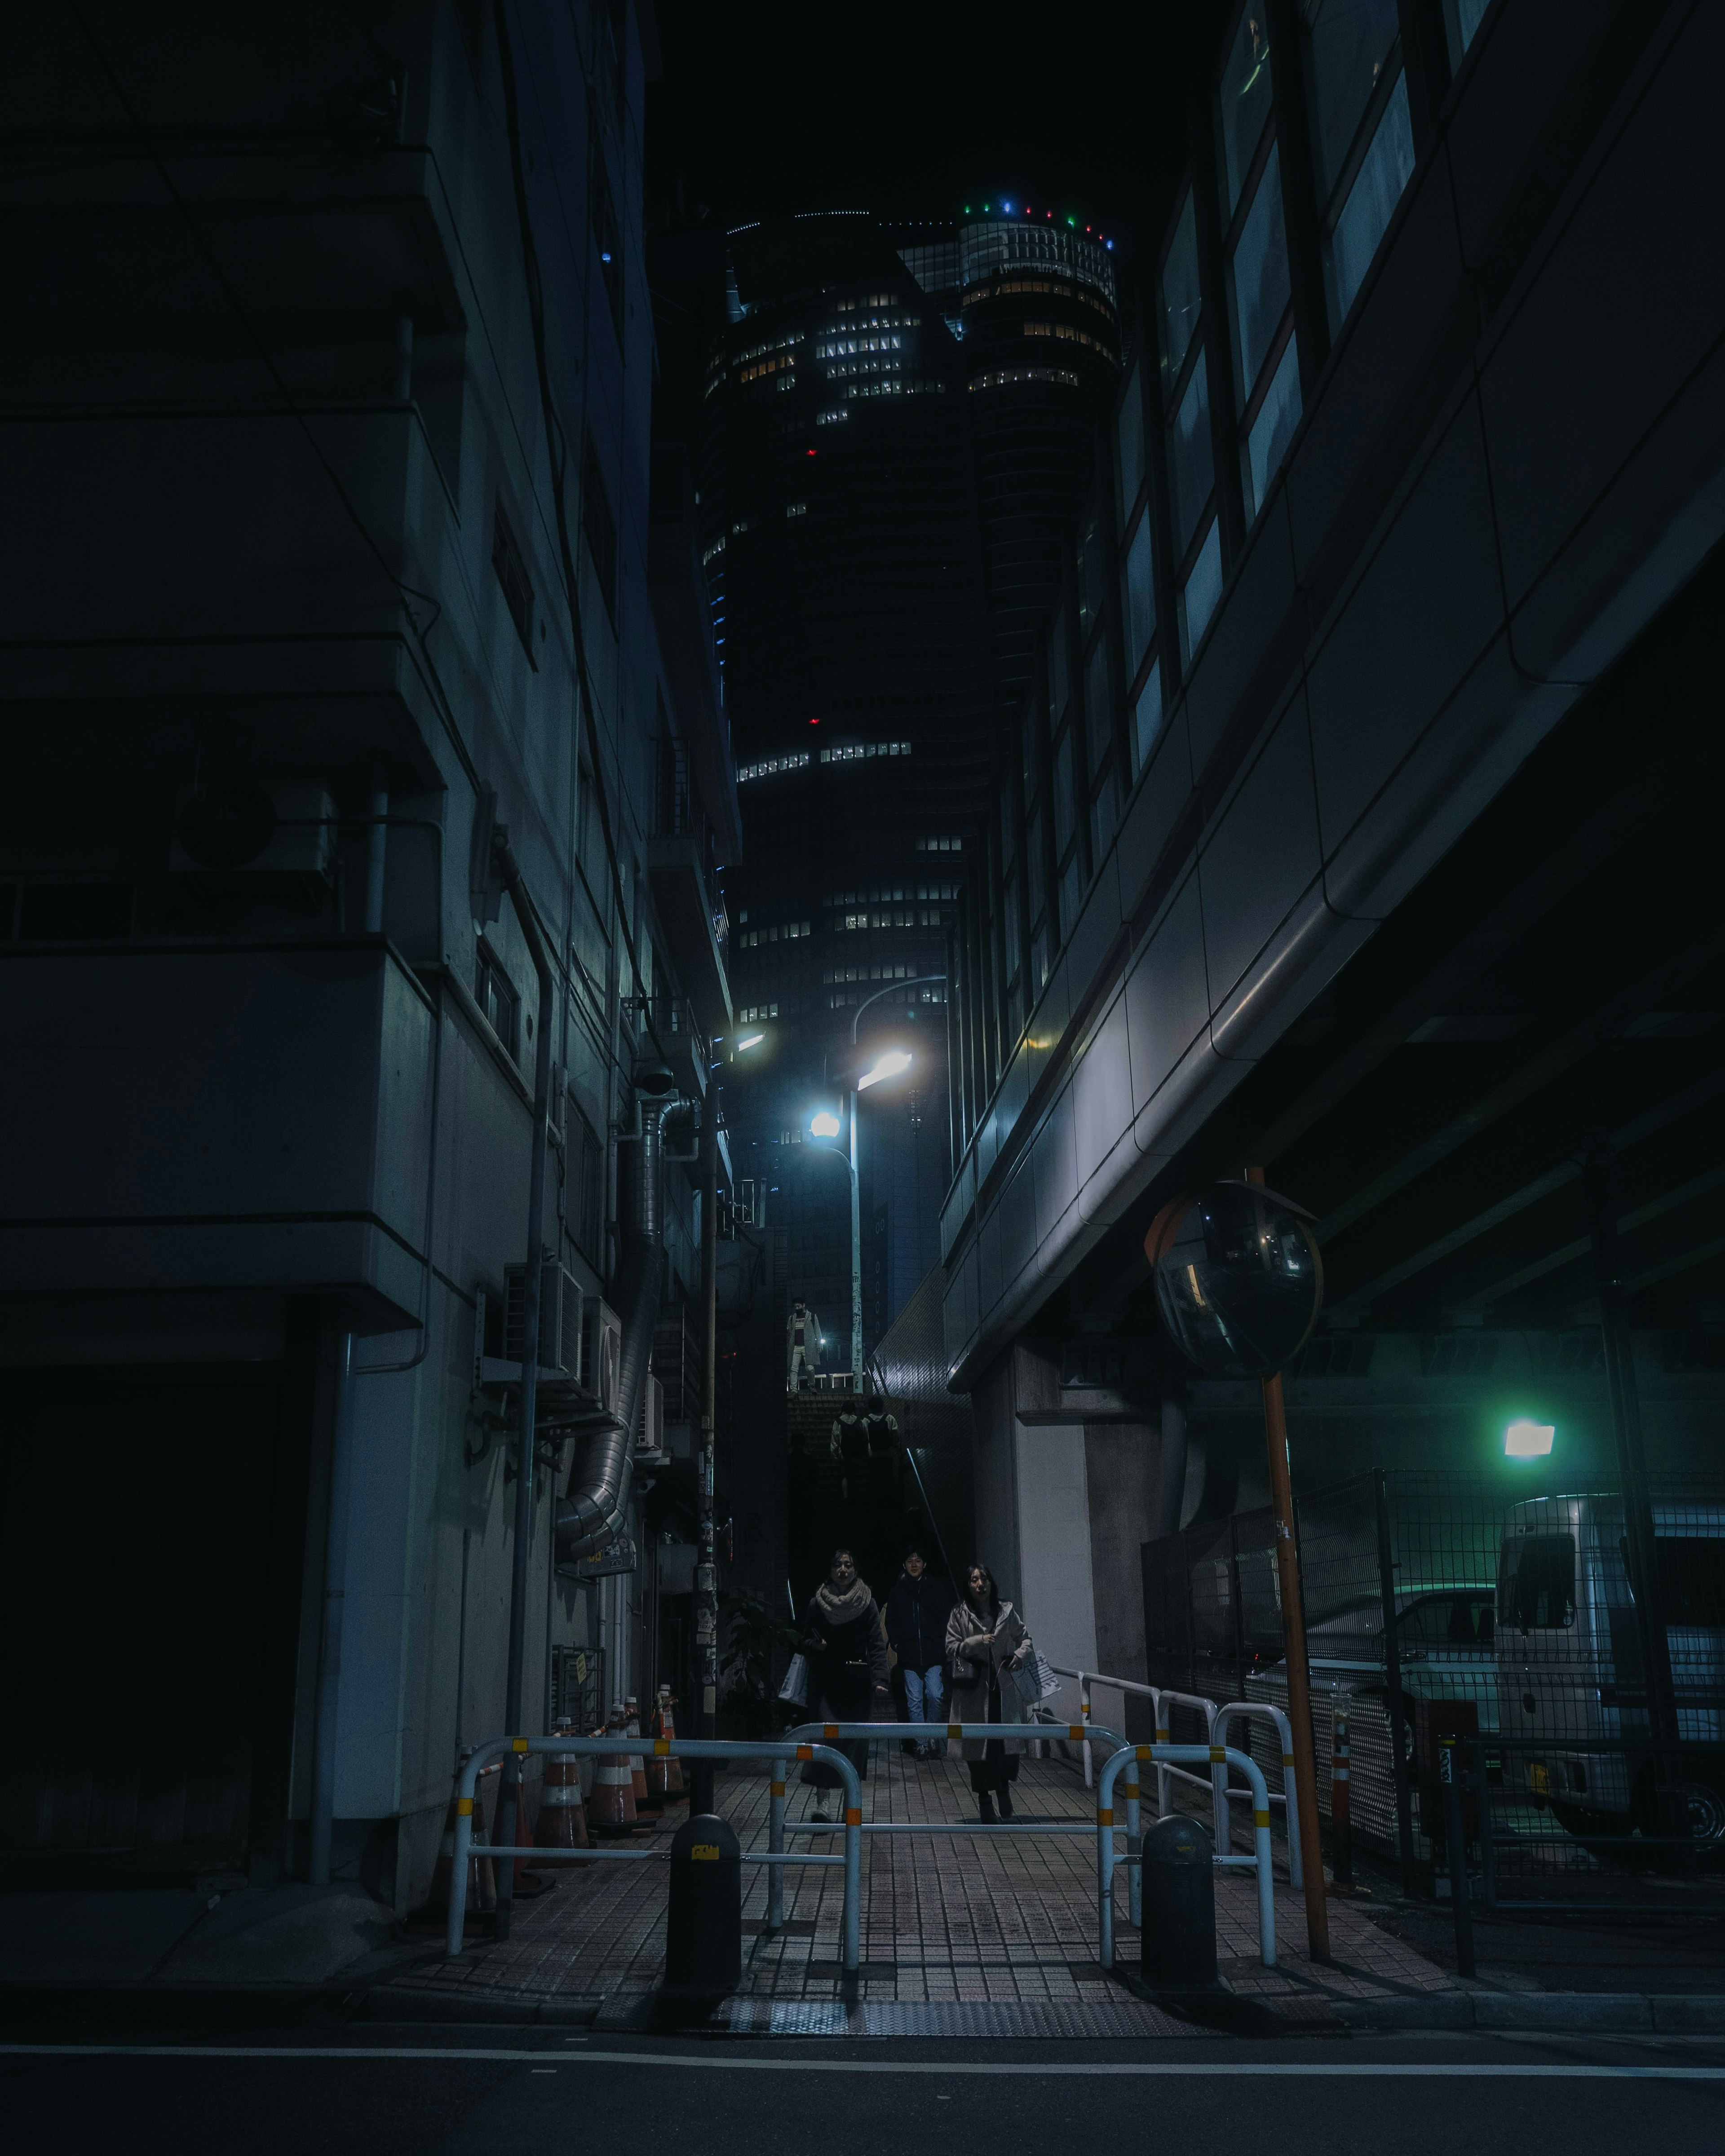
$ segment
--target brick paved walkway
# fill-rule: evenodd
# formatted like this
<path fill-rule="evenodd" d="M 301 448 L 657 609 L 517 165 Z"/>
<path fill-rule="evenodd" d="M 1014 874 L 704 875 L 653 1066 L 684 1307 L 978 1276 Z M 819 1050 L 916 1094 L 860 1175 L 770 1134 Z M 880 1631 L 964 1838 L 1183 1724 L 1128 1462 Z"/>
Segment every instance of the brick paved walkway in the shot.
<path fill-rule="evenodd" d="M 1054 2005 L 1120 2000 L 1122 1988 L 1097 1965 L 1094 1833 L 1063 1835 L 865 1835 L 860 1999 L 864 2003 L 965 2001 Z M 433 1960 L 400 1979 L 418 1990 L 595 2000 L 646 1994 L 662 1974 L 667 1869 L 651 1860 L 586 1864 L 553 1893 L 517 1906 L 510 1940 L 470 1946 L 459 1961 Z M 1452 1986 L 1454 1979 L 1345 1901 L 1331 1900 L 1332 1968 L 1317 1969 L 1306 1959 L 1303 1902 L 1277 1879 L 1277 1969 L 1260 1964 L 1253 1876 L 1236 1871 L 1216 1875 L 1220 1971 L 1231 1989 L 1296 2019 L 1327 2021 L 1337 1997 L 1386 1997 Z M 744 1865 L 745 1997 L 787 2003 L 840 1999 L 842 1873 L 838 1867 L 785 1867 L 785 1930 L 764 1937 L 767 1866 Z M 865 1820 L 973 1820 L 975 1804 L 961 1763 L 913 1761 L 892 1747 L 877 1748 L 863 1795 Z M 1069 1763 L 1024 1759 L 1014 1794 L 1017 1821 L 1094 1822 L 1094 1798 Z M 720 1775 L 716 1801 L 747 1851 L 767 1846 L 767 1775 L 742 1770 Z M 1116 1890 L 1117 1956 L 1124 1970 L 1137 1974 L 1139 1934 L 1129 1921 L 1123 1869 Z M 824 1793 L 832 1816 L 838 1796 L 792 1784 L 788 1820 L 809 1818 Z M 631 1845 L 663 1850 L 686 1814 L 681 1804 Z M 790 1836 L 789 1846 L 838 1851 L 841 1836 Z"/>

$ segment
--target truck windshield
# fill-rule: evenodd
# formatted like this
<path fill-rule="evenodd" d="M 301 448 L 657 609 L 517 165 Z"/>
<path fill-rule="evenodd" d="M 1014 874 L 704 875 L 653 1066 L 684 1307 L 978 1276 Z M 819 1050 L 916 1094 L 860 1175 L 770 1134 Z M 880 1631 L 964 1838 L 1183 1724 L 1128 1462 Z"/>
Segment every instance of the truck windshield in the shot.
<path fill-rule="evenodd" d="M 1522 1630 L 1572 1627 L 1575 1615 L 1575 1540 L 1572 1534 L 1530 1534 L 1506 1548 L 1503 1606 L 1509 1620 Z"/>

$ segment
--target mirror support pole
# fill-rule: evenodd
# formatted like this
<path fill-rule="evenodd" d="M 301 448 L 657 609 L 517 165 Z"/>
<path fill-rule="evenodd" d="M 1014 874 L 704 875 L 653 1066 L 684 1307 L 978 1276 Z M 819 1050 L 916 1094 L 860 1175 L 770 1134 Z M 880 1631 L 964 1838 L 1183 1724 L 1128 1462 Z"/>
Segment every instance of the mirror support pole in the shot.
<path fill-rule="evenodd" d="M 1326 1966 L 1331 1960 L 1325 1881 L 1319 1831 L 1308 1663 L 1282 1382 L 1279 1371 L 1261 1380 L 1270 1486 L 1276 1525 L 1276 1545 L 1299 1838 L 1304 1858 L 1304 1884 L 1310 1959 Z M 1262 1185 L 1261 1168 L 1248 1168 L 1247 1180 Z"/>

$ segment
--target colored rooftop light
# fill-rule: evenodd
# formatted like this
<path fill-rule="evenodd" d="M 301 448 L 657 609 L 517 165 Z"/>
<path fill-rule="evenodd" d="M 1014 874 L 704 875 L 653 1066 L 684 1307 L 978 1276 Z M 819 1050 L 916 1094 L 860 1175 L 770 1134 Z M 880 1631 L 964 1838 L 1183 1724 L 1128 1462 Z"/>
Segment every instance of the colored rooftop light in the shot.
<path fill-rule="evenodd" d="M 1519 1419 L 1509 1424 L 1505 1432 L 1504 1450 L 1507 1458 L 1527 1459 L 1548 1456 L 1553 1452 L 1555 1434 L 1554 1425 L 1538 1424 L 1528 1419 Z"/>

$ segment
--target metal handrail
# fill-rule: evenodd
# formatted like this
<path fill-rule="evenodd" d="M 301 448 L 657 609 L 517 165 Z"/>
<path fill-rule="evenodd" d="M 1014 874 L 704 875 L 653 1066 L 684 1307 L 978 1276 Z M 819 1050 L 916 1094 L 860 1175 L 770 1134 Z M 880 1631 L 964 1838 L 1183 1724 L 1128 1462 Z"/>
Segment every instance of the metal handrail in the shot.
<path fill-rule="evenodd" d="M 1303 1889 L 1303 1856 L 1299 1832 L 1297 1804 L 1294 1798 L 1294 1764 L 1290 1724 L 1286 1712 L 1267 1702 L 1235 1702 L 1217 1708 L 1211 1724 L 1212 1742 L 1227 1744 L 1227 1723 L 1237 1715 L 1270 1722 L 1280 1738 L 1284 1785 L 1281 1793 L 1270 1792 L 1268 1801 L 1272 1806 L 1280 1801 L 1283 1808 L 1287 1844 L 1290 1885 L 1296 1891 Z M 1220 1805 L 1215 1815 L 1214 1835 L 1224 1847 L 1232 1851 L 1232 1833 L 1229 1803 L 1249 1793 L 1228 1787 L 1224 1776 L 1219 1787 Z"/>
<path fill-rule="evenodd" d="M 968 1738 L 1026 1741 L 1027 1731 L 1065 1728 L 1068 1739 L 1080 1742 L 1086 1732 L 1081 1725 L 896 1722 L 809 1722 L 787 1733 L 792 1739 L 819 1736 L 829 1744 L 836 1741 L 889 1742 L 906 1737 L 944 1738 L 950 1743 Z M 1040 1822 L 1006 1820 L 992 1824 L 944 1821 L 862 1822 L 861 1831 L 870 1833 L 973 1834 L 985 1837 L 1017 1833 L 1055 1835 L 1093 1831 L 1091 1825 L 1083 1821 Z M 783 1851 L 786 1828 L 786 1787 L 782 1771 L 770 1786 L 769 1851 Z M 1126 1785 L 1129 1852 L 1137 1853 L 1140 1826 L 1138 1785 L 1135 1772 Z M 775 1929 L 783 1922 L 782 1873 L 769 1873 L 768 1924 Z M 791 1830 L 802 1834 L 832 1830 L 836 1822 L 796 1822 Z M 1117 1748 L 1125 1742 L 1117 1733 L 1093 1725 L 1093 1734 L 1108 1737 Z M 1137 1874 L 1131 1873 L 1132 1907 L 1137 1922 Z"/>
<path fill-rule="evenodd" d="M 722 1760 L 742 1758 L 771 1761 L 776 1770 L 773 1788 L 783 1792 L 786 1743 L 634 1737 L 608 1733 L 600 1737 L 499 1738 L 478 1747 L 465 1763 L 459 1778 L 446 1947 L 451 1958 L 462 1953 L 475 1788 L 479 1774 L 488 1762 L 514 1753 L 598 1757 L 617 1753 Z M 817 1742 L 795 1746 L 798 1759 L 823 1758 L 837 1770 L 845 1788 L 845 1851 L 842 1861 L 810 1852 L 784 1852 L 782 1835 L 768 1852 L 741 1851 L 742 1861 L 768 1865 L 769 1902 L 786 1862 L 820 1865 L 842 1861 L 845 1876 L 842 1924 L 844 1969 L 854 1974 L 860 1964 L 860 1780 L 846 1755 Z M 537 1861 L 642 1860 L 655 1851 L 598 1849 L 541 1849 L 528 1845 L 485 1845 L 489 1857 L 526 1858 Z"/>
<path fill-rule="evenodd" d="M 1142 1856 L 1132 1853 L 1117 1859 L 1113 1851 L 1113 1813 L 1111 1801 L 1117 1776 L 1127 1766 L 1147 1761 L 1158 1765 L 1208 1760 L 1213 1765 L 1237 1768 L 1247 1776 L 1254 1799 L 1255 1853 L 1250 1859 L 1216 1855 L 1212 1860 L 1218 1867 L 1251 1867 L 1255 1869 L 1262 1964 L 1276 1967 L 1274 1887 L 1269 1830 L 1268 1789 L 1261 1770 L 1249 1755 L 1225 1747 L 1157 1745 L 1122 1747 L 1105 1761 L 1097 1785 L 1099 1959 L 1106 1969 L 1114 1964 L 1112 1874 L 1117 1861 L 1142 1868 Z"/>
<path fill-rule="evenodd" d="M 1280 1738 L 1284 1774 L 1284 1790 L 1270 1793 L 1269 1803 L 1283 1807 L 1287 1835 L 1290 1884 L 1296 1889 L 1303 1888 L 1303 1855 L 1299 1840 L 1296 1806 L 1288 1799 L 1293 1780 L 1291 1732 L 1285 1712 L 1266 1702 L 1235 1702 L 1219 1706 L 1209 1698 L 1108 1675 L 1050 1665 L 1056 1674 L 1075 1678 L 1080 1685 L 1081 1713 L 1088 1723 L 1091 1708 L 1091 1686 L 1095 1683 L 1153 1701 L 1158 1743 L 1170 1742 L 1167 1708 L 1178 1705 L 1190 1707 L 1204 1716 L 1208 1745 L 1224 1744 L 1227 1720 L 1238 1714 L 1271 1721 Z M 1158 1813 L 1167 1815 L 1169 1780 L 1176 1778 L 1210 1790 L 1214 1837 L 1221 1848 L 1232 1850 L 1229 1805 L 1248 1796 L 1250 1791 L 1230 1787 L 1225 1770 L 1213 1765 L 1207 1778 L 1173 1765 L 1158 1767 Z M 1091 1786 L 1091 1753 L 1087 1742 L 1084 1748 L 1086 1786 Z"/>

